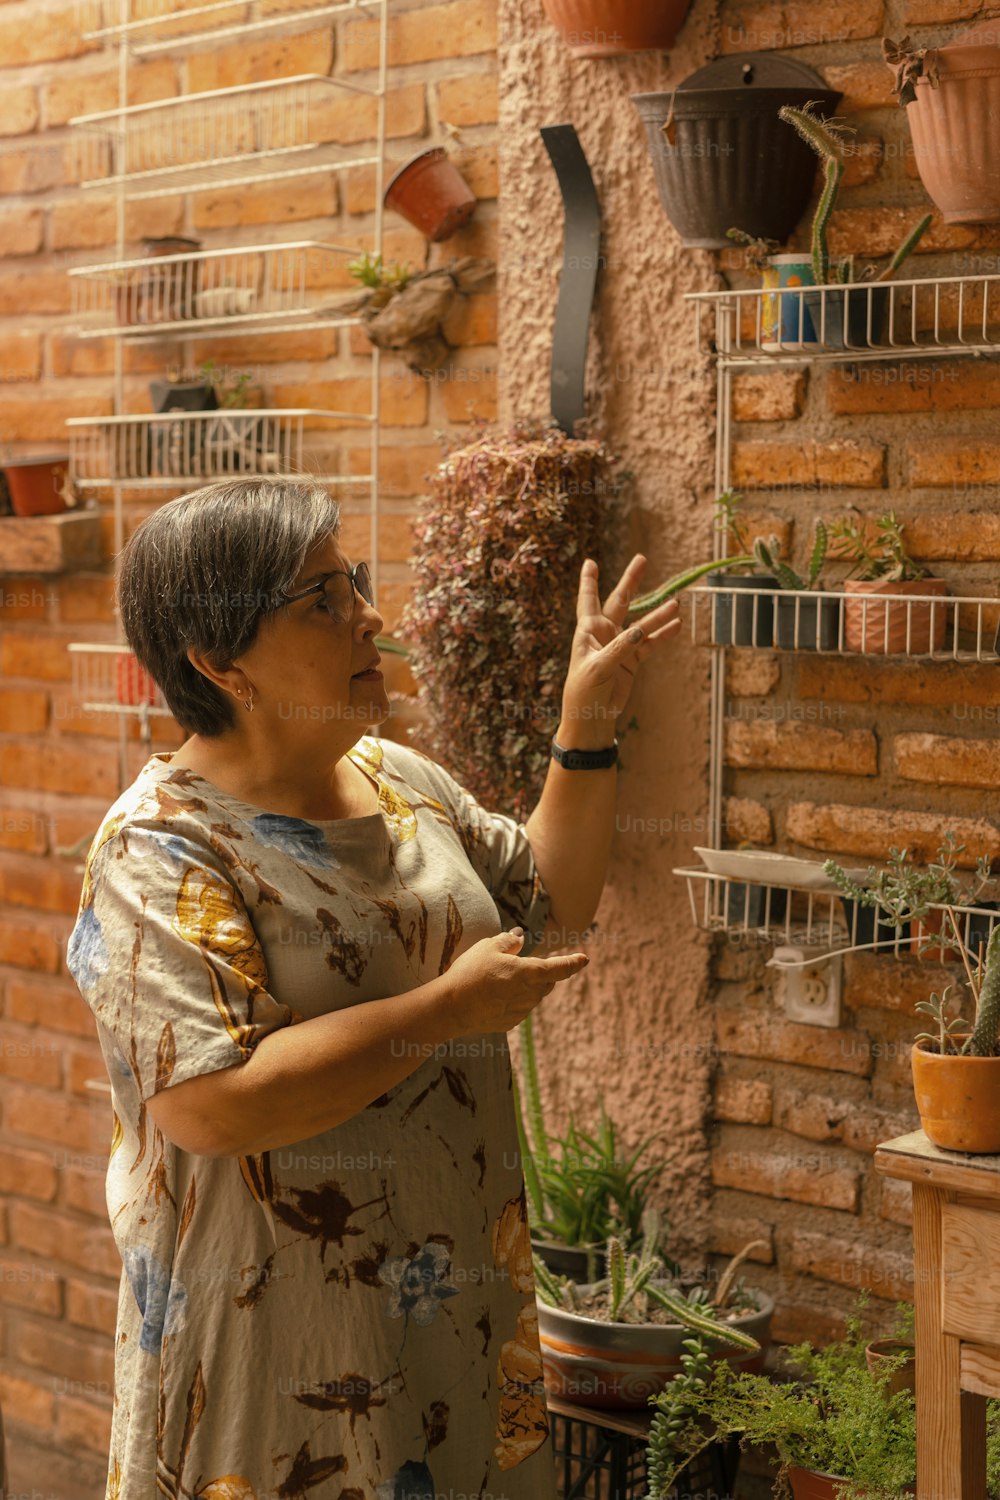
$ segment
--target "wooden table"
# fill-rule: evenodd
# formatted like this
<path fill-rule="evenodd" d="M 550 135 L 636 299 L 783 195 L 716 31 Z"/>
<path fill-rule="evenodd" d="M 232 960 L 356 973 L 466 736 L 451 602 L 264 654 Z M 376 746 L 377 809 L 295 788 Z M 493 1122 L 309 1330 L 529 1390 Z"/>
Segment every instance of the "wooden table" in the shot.
<path fill-rule="evenodd" d="M 877 1172 L 913 1183 L 913 1220 L 916 1348 L 917 1500 L 986 1500 L 985 1419 L 987 1397 L 1000 1397 L 1000 1156 L 977 1156 L 940 1150 L 920 1130 L 880 1145 L 874 1154 Z"/>

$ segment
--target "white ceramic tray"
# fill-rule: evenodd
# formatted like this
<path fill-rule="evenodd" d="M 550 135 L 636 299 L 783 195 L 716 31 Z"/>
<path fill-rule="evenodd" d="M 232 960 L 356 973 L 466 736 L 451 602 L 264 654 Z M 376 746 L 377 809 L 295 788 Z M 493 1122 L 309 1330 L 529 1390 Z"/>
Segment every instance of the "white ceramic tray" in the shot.
<path fill-rule="evenodd" d="M 694 850 L 710 873 L 735 880 L 807 890 L 837 891 L 837 887 L 823 869 L 822 862 L 812 861 L 765 850 L 719 850 L 695 846 Z M 862 882 L 867 870 L 848 869 L 848 874 L 858 882 Z"/>

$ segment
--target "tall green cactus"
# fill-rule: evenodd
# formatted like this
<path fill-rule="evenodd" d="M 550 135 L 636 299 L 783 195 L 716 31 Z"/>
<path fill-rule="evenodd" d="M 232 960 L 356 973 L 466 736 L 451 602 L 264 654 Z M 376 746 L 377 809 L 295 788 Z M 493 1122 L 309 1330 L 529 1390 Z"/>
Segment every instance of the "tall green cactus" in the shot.
<path fill-rule="evenodd" d="M 648 611 L 663 603 L 708 573 L 714 571 L 722 571 L 751 564 L 755 561 L 752 552 L 701 564 L 677 574 L 656 589 L 631 601 L 626 614 L 630 616 Z"/>
<path fill-rule="evenodd" d="M 994 928 L 986 952 L 977 1006 L 976 1021 L 968 1049 L 969 1055 L 980 1057 L 993 1057 L 997 1055 L 997 1048 L 1000 1037 L 1000 922 Z"/>
<path fill-rule="evenodd" d="M 824 185 L 813 219 L 811 241 L 811 256 L 814 279 L 817 286 L 826 285 L 829 280 L 830 260 L 828 242 L 828 228 L 845 169 L 842 136 L 846 127 L 837 125 L 813 113 L 809 103 L 800 108 L 788 105 L 782 106 L 778 112 L 780 120 L 792 126 L 820 157 L 824 168 Z M 842 266 L 840 280 L 844 279 L 843 271 L 847 268 Z"/>

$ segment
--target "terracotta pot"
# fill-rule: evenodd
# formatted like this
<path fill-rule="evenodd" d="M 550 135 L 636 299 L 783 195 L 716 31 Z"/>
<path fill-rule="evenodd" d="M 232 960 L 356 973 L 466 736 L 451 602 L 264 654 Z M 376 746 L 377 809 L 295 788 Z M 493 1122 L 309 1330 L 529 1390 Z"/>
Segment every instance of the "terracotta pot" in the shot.
<path fill-rule="evenodd" d="M 62 513 L 68 509 L 65 496 L 69 483 L 68 473 L 69 459 L 64 456 L 45 456 L 6 461 L 3 466 L 14 514 L 23 517 Z"/>
<path fill-rule="evenodd" d="M 907 1341 L 885 1339 L 872 1342 L 866 1349 L 866 1361 L 869 1372 L 875 1376 L 879 1375 L 886 1364 L 900 1353 L 909 1352 L 910 1357 L 901 1369 L 894 1372 L 885 1385 L 885 1394 L 887 1400 L 903 1389 L 915 1394 L 915 1345 Z"/>
<path fill-rule="evenodd" d="M 909 612 L 910 624 L 909 649 L 911 653 L 926 652 L 932 648 L 930 602 L 909 606 L 903 601 L 865 606 L 848 598 L 844 602 L 844 636 L 846 650 L 870 654 L 905 653 L 907 649 L 907 617 Z M 846 580 L 843 587 L 846 594 L 866 596 L 884 594 L 896 596 L 923 595 L 948 596 L 948 584 L 942 579 L 926 578 L 905 582 Z M 943 647 L 948 625 L 948 610 L 934 607 L 933 650 Z"/>
<path fill-rule="evenodd" d="M 659 1392 L 682 1368 L 683 1341 L 691 1337 L 691 1331 L 679 1325 L 607 1323 L 549 1306 L 538 1299 L 539 1331 L 546 1393 L 589 1407 L 635 1410 L 646 1407 L 649 1396 Z M 756 1338 L 762 1347 L 756 1354 L 733 1348 L 731 1353 L 723 1353 L 727 1346 L 716 1344 L 717 1358 L 725 1358 L 739 1371 L 760 1372 L 769 1338 L 774 1305 L 771 1299 L 757 1290 L 760 1310 L 737 1320 L 734 1326 Z M 582 1283 L 580 1293 L 591 1291 L 593 1283 Z"/>
<path fill-rule="evenodd" d="M 442 147 L 436 147 L 422 152 L 400 167 L 389 182 L 384 195 L 384 206 L 397 211 L 432 242 L 444 241 L 469 222 L 475 210 L 477 199 Z"/>
<path fill-rule="evenodd" d="M 690 8 L 691 0 L 543 0 L 543 8 L 548 18 L 559 31 L 574 57 L 589 58 L 671 48 Z"/>
<path fill-rule="evenodd" d="M 945 223 L 1000 222 L 1000 24 L 993 22 L 979 26 L 933 53 L 938 65 L 939 85 L 935 88 L 923 76 L 916 82 L 916 99 L 906 106 L 917 167 L 926 191 L 942 213 Z"/>
<path fill-rule="evenodd" d="M 788 1478 L 792 1488 L 794 1500 L 839 1500 L 845 1486 L 849 1481 L 840 1476 L 829 1475 L 801 1468 L 789 1468 Z M 916 1485 L 907 1485 L 900 1491 L 904 1494 L 916 1494 Z"/>
<path fill-rule="evenodd" d="M 924 1133 L 935 1145 L 944 1150 L 990 1155 L 1000 1153 L 1000 1059 L 945 1055 L 930 1051 L 926 1042 L 917 1042 L 910 1053 L 915 1095 Z"/>
<path fill-rule="evenodd" d="M 126 705 L 154 704 L 156 700 L 156 684 L 150 674 L 143 668 L 132 654 L 121 654 L 116 661 L 116 700 L 119 704 Z"/>

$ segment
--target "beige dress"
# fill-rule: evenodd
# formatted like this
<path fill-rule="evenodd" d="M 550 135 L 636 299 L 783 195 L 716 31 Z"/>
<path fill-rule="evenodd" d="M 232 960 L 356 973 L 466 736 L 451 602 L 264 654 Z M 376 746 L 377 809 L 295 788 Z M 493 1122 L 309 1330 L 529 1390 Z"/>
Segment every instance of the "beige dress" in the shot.
<path fill-rule="evenodd" d="M 316 1015 L 410 990 L 438 975 L 477 940 L 521 923 L 529 952 L 550 911 L 522 824 L 486 811 L 435 762 L 412 748 L 364 735 L 347 754 L 379 783 L 379 812 L 347 820 L 310 822 L 246 805 L 158 753 L 110 808 L 89 850 L 78 917 L 68 943 L 67 964 L 94 1015 L 113 1090 L 113 1134 L 106 1189 L 111 1224 L 122 1259 L 107 1500 L 435 1500 L 555 1500 L 554 1466 L 542 1380 L 523 1173 L 516 1136 L 507 1035 L 502 1032 L 457 1038 L 427 1053 L 411 1075 L 340 1126 L 283 1148 L 239 1159 L 190 1155 L 162 1138 L 143 1104 L 159 1088 L 245 1061 L 268 1033 Z"/>

